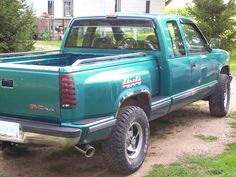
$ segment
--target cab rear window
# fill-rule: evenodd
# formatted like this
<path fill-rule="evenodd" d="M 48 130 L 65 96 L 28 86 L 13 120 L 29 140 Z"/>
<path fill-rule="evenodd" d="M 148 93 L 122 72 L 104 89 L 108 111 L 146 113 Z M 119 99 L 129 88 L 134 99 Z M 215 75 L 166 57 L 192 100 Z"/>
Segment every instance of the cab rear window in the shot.
<path fill-rule="evenodd" d="M 134 49 L 141 50 L 159 50 L 159 44 L 158 40 L 152 20 L 145 20 L 123 19 L 102 19 L 100 20 L 81 20 L 75 21 L 72 25 L 65 47 L 70 48 L 84 48 L 107 49 L 129 49 L 136 50 Z"/>

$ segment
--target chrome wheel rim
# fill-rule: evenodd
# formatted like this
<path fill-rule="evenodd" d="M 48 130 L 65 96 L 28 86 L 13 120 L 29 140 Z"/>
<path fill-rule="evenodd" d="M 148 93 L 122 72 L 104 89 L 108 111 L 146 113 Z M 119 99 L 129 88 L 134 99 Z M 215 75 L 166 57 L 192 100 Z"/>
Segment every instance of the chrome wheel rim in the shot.
<path fill-rule="evenodd" d="M 225 87 L 224 96 L 224 105 L 225 111 L 227 109 L 228 105 L 228 87 L 226 83 Z"/>
<path fill-rule="evenodd" d="M 126 139 L 126 143 L 125 141 L 126 149 L 126 155 L 129 159 L 133 159 L 137 157 L 139 155 L 142 148 L 143 140 L 143 130 L 141 126 L 138 122 L 133 122 L 128 131 L 127 130 Z"/>

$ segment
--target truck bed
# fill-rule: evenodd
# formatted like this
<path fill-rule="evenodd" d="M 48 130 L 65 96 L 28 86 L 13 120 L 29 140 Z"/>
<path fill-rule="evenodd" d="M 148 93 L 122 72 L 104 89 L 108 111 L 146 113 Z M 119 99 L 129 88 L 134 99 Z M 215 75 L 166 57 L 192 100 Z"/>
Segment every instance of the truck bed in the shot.
<path fill-rule="evenodd" d="M 103 69 L 106 74 L 106 65 L 113 66 L 117 69 L 123 71 L 123 67 L 118 64 L 122 62 L 122 64 L 132 62 L 139 62 L 138 57 L 142 63 L 144 58 L 153 59 L 151 56 L 147 56 L 146 53 L 139 52 L 137 53 L 133 53 L 117 55 L 91 54 L 73 54 L 69 53 L 65 54 L 62 53 L 25 56 L 13 56 L 2 58 L 0 58 L 0 80 L 1 84 L 0 91 L 0 95 L 1 99 L 0 116 L 12 117 L 17 117 L 25 119 L 45 121 L 48 122 L 61 122 L 61 119 L 72 119 L 77 121 L 80 115 L 86 114 L 86 110 L 81 107 L 79 108 L 83 110 L 75 109 L 73 111 L 78 111 L 77 114 L 63 116 L 61 110 L 61 88 L 63 83 L 63 79 L 75 79 L 76 85 L 73 93 L 78 97 L 78 93 L 83 91 L 83 89 L 87 91 L 87 86 L 83 84 L 87 78 L 93 78 L 89 76 L 97 75 L 93 68 L 99 67 Z M 79 98 L 81 104 L 83 99 L 90 99 L 90 97 L 83 98 Z M 113 62 L 108 62 L 104 65 L 102 61 L 115 61 Z M 92 65 L 92 63 L 98 63 L 99 61 L 101 66 L 97 65 Z M 90 72 L 90 74 L 83 72 L 80 72 L 86 70 Z M 89 84 L 97 83 L 97 79 Z M 82 65 L 84 67 L 75 67 Z M 126 61 L 118 61 L 123 59 Z M 97 111 L 101 111 L 100 107 Z M 84 101 L 89 103 L 91 101 Z"/>

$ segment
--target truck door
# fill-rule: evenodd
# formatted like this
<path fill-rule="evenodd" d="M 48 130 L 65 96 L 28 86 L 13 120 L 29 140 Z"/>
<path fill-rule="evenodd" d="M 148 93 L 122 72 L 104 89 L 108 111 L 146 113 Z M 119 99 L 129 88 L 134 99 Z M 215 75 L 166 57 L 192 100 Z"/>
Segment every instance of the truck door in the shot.
<path fill-rule="evenodd" d="M 171 20 L 166 23 L 168 31 L 168 36 L 170 37 L 169 48 L 171 48 L 172 53 L 173 53 L 171 57 L 167 60 L 168 62 L 169 67 L 171 76 L 170 80 L 171 86 L 171 95 L 173 99 L 173 102 L 171 106 L 171 110 L 177 109 L 177 108 L 181 107 L 189 102 L 190 102 L 190 97 L 191 93 L 190 90 L 192 86 L 191 73 L 191 66 L 189 58 L 186 55 L 186 51 L 177 21 L 173 20 Z"/>
<path fill-rule="evenodd" d="M 181 21 L 184 33 L 184 38 L 186 39 L 187 51 L 191 64 L 192 83 L 192 87 L 194 88 L 202 86 L 203 88 L 204 86 L 208 87 L 207 84 L 215 80 L 216 76 L 217 66 L 216 60 L 214 60 L 214 56 L 211 54 L 211 50 L 205 38 L 202 34 L 200 30 L 198 28 L 193 22 L 189 21 Z"/>

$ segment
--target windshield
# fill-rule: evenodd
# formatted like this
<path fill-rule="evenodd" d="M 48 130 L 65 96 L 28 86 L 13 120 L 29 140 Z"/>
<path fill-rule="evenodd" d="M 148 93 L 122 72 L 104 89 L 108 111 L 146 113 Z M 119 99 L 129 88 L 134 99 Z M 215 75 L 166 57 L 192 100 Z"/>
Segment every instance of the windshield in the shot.
<path fill-rule="evenodd" d="M 73 23 L 67 39 L 65 47 L 68 48 L 84 48 L 107 49 L 121 49 L 154 50 L 159 50 L 159 45 L 158 41 L 153 24 L 151 20 L 139 20 L 129 19 L 131 20 L 123 19 L 102 19 L 100 20 L 80 20 Z"/>

